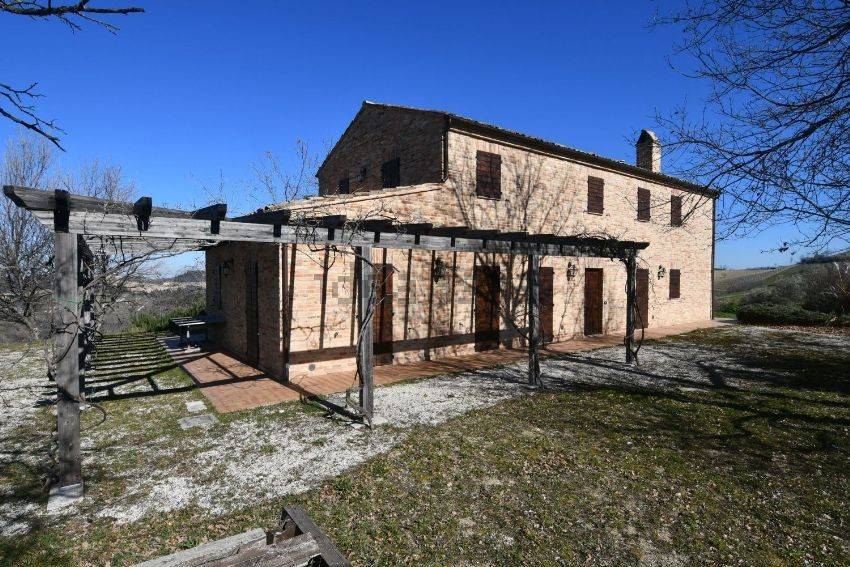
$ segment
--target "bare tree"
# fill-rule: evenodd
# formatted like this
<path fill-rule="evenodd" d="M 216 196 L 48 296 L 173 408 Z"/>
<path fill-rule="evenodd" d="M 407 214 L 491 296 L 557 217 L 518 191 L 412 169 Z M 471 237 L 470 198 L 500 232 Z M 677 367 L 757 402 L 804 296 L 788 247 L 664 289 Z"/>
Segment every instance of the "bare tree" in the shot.
<path fill-rule="evenodd" d="M 318 194 L 318 184 L 316 173 L 319 165 L 322 161 L 319 155 L 311 151 L 307 142 L 299 139 L 295 145 L 297 162 L 293 170 L 287 169 L 281 162 L 280 158 L 272 152 L 266 152 L 263 161 L 252 166 L 253 172 L 253 179 L 249 185 L 249 195 L 255 201 L 267 203 L 276 203 L 298 199 L 308 196 Z"/>
<path fill-rule="evenodd" d="M 0 319 L 25 330 L 24 340 L 31 341 L 47 338 L 50 334 L 50 301 L 53 283 L 53 233 L 42 226 L 29 211 L 19 208 L 4 197 L 0 203 L 0 312 Z M 77 173 L 62 173 L 55 171 L 53 149 L 46 140 L 22 133 L 18 138 L 9 142 L 3 159 L 0 177 L 4 184 L 44 189 L 62 187 L 70 192 L 117 201 L 131 201 L 136 189 L 131 182 L 126 181 L 120 167 L 95 161 L 83 166 Z M 101 249 L 92 276 L 100 287 L 98 297 L 104 298 L 98 304 L 103 312 L 110 310 L 119 297 L 125 292 L 128 278 L 139 273 L 146 258 L 124 257 L 120 254 L 108 256 Z"/>
<path fill-rule="evenodd" d="M 0 319 L 24 330 L 26 339 L 31 340 L 44 337 L 47 331 L 49 315 L 44 307 L 50 296 L 53 246 L 52 235 L 31 213 L 14 205 L 9 199 L 3 198 L 0 204 L 0 276 Z M 41 188 L 45 188 L 50 184 L 54 160 L 51 147 L 46 140 L 21 134 L 17 139 L 9 141 L 3 158 L 1 179 L 4 184 Z"/>
<path fill-rule="evenodd" d="M 39 19 L 59 20 L 73 31 L 81 30 L 84 24 L 91 24 L 102 28 L 112 33 L 117 33 L 118 27 L 105 19 L 104 17 L 144 12 L 144 8 L 134 7 L 92 7 L 90 0 L 81 0 L 77 2 L 55 3 L 50 0 L 44 1 L 22 0 L 0 0 L 0 12 L 7 14 Z M 61 149 L 59 134 L 65 134 L 54 120 L 41 117 L 37 112 L 35 101 L 43 96 L 36 89 L 38 84 L 34 82 L 26 86 L 16 86 L 0 82 L 0 115 L 13 122 L 44 137 Z"/>
<path fill-rule="evenodd" d="M 675 51 L 685 62 L 673 61 L 688 76 L 706 81 L 712 86 L 703 112 L 697 119 L 680 110 L 657 118 L 667 132 L 667 151 L 678 157 L 678 167 L 683 175 L 697 179 L 724 191 L 718 212 L 722 230 L 718 236 L 742 235 L 781 223 L 798 228 L 799 237 L 790 238 L 779 249 L 799 246 L 819 248 L 847 244 L 850 236 L 850 35 L 850 3 L 846 0 L 704 0 L 687 3 L 684 9 L 658 17 L 657 24 L 681 27 L 684 39 Z"/>

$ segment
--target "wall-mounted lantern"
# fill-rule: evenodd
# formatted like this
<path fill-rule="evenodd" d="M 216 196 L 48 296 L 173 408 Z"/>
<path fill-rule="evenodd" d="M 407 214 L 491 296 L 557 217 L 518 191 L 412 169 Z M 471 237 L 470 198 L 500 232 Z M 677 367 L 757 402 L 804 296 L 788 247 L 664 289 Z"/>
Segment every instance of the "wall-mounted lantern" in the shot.
<path fill-rule="evenodd" d="M 658 280 L 663 279 L 666 273 L 666 268 L 665 268 L 661 265 L 659 265 L 657 275 Z"/>
<path fill-rule="evenodd" d="M 570 262 L 568 262 L 567 271 L 566 270 L 567 280 L 569 281 L 573 280 L 575 277 L 577 273 L 577 267 L 574 263 Z"/>
<path fill-rule="evenodd" d="M 435 283 L 438 282 L 445 277 L 446 271 L 446 265 L 444 261 L 440 258 L 435 258 L 432 271 L 432 278 Z"/>

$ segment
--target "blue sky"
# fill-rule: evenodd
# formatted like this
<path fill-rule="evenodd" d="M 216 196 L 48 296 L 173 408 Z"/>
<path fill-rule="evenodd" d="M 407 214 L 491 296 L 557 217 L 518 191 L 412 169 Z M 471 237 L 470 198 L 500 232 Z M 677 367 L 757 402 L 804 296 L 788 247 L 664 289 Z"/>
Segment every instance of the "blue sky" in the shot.
<path fill-rule="evenodd" d="M 659 3 L 648 1 L 502 3 L 423 2 L 411 3 L 321 2 L 207 2 L 135 0 L 147 13 L 112 19 L 122 27 L 117 36 L 88 25 L 74 34 L 59 23 L 27 20 L 7 15 L 0 17 L 2 81 L 18 85 L 39 81 L 41 115 L 56 118 L 65 131 L 62 166 L 70 168 L 97 157 L 121 165 L 142 194 L 153 196 L 155 203 L 204 203 L 202 185 L 223 182 L 232 196 L 244 195 L 251 168 L 269 150 L 293 162 L 295 140 L 304 139 L 316 150 L 337 138 L 365 99 L 447 110 L 619 159 L 635 159 L 629 137 L 652 123 L 653 115 L 685 102 L 696 105 L 705 87 L 670 70 L 666 58 L 678 36 L 674 28 L 650 29 L 648 24 Z M 717 264 L 735 267 L 787 263 L 791 256 L 761 253 L 782 241 L 777 230 L 743 241 L 718 243 Z M 0 138 L 6 139 L 16 132 L 10 123 L 0 120 Z"/>

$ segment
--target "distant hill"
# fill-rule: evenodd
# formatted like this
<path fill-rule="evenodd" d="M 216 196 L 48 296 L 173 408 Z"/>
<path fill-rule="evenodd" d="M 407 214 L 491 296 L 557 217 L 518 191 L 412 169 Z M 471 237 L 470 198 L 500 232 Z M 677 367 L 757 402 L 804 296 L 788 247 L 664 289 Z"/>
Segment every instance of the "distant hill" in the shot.
<path fill-rule="evenodd" d="M 801 277 L 805 278 L 806 274 L 818 269 L 824 263 L 836 261 L 847 261 L 850 257 L 849 253 L 842 253 L 829 256 L 818 256 L 802 259 L 800 263 L 787 266 L 773 268 L 729 269 L 715 270 L 715 299 L 718 311 L 725 311 L 728 305 L 745 302 L 747 297 L 755 294 L 768 293 L 781 283 L 791 278 Z"/>
<path fill-rule="evenodd" d="M 180 283 L 202 283 L 206 281 L 206 275 L 204 270 L 196 269 L 187 270 L 169 279 L 172 281 Z"/>

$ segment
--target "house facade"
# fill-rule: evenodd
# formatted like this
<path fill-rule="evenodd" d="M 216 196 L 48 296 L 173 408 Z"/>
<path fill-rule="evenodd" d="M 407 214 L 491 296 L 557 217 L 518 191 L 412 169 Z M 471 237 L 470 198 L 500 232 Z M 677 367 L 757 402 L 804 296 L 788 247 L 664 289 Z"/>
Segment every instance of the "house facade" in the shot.
<path fill-rule="evenodd" d="M 636 322 L 652 328 L 711 319 L 715 192 L 662 173 L 660 145 L 653 132 L 643 131 L 637 143 L 635 165 L 617 161 L 444 112 L 414 109 L 366 102 L 318 170 L 319 196 L 268 207 L 291 209 L 293 216 L 345 215 L 352 222 L 374 219 L 520 233 L 607 237 L 651 243 L 638 258 Z M 222 348 L 271 374 L 283 378 L 353 369 L 357 336 L 355 259 L 350 250 L 301 245 L 226 243 L 206 251 L 207 311 L 226 321 L 210 335 Z M 524 257 L 508 255 L 374 249 L 378 302 L 374 320 L 375 364 L 394 364 L 522 345 L 527 326 Z M 541 258 L 541 316 L 545 341 L 563 341 L 579 335 L 623 333 L 626 319 L 626 269 L 618 259 Z"/>

